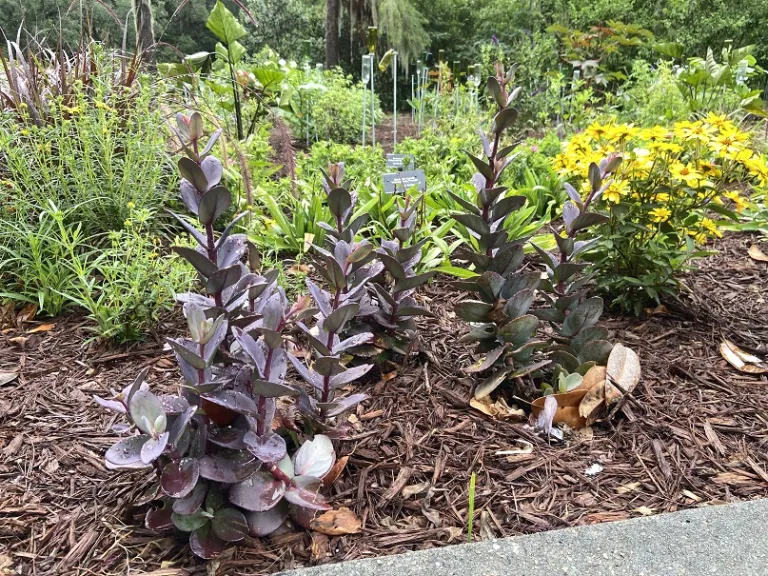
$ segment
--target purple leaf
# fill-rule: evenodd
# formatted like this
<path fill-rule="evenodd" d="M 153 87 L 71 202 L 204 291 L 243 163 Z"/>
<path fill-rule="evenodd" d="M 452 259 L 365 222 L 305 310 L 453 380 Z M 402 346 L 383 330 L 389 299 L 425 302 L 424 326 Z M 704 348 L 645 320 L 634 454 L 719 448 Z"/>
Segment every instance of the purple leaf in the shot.
<path fill-rule="evenodd" d="M 285 440 L 279 435 L 273 432 L 268 432 L 260 436 L 251 431 L 245 433 L 244 442 L 248 449 L 257 459 L 266 464 L 272 464 L 278 462 L 286 456 L 287 449 Z"/>
<path fill-rule="evenodd" d="M 93 395 L 93 399 L 102 407 L 106 409 L 114 411 L 120 413 L 126 413 L 127 411 L 123 403 L 115 400 L 108 400 L 95 395 Z"/>
<path fill-rule="evenodd" d="M 129 466 L 141 463 L 141 451 L 144 444 L 151 439 L 151 436 L 142 433 L 142 435 L 134 436 L 127 438 L 121 440 L 108 449 L 105 455 L 107 462 L 117 467 Z"/>
<path fill-rule="evenodd" d="M 238 450 L 245 448 L 243 441 L 245 431 L 237 428 L 227 427 L 217 427 L 209 430 L 208 440 L 212 443 L 222 447 Z"/>
<path fill-rule="evenodd" d="M 192 490 L 185 498 L 181 498 L 174 501 L 172 507 L 173 512 L 182 515 L 188 515 L 193 514 L 200 509 L 204 501 L 208 491 L 208 486 L 205 480 L 199 480 L 195 485 Z"/>
<path fill-rule="evenodd" d="M 478 172 L 473 175 L 471 179 L 472 184 L 474 185 L 475 189 L 478 193 L 485 189 L 487 185 L 487 181 L 485 176 L 484 176 Z"/>
<path fill-rule="evenodd" d="M 278 504 L 286 490 L 286 485 L 281 481 L 274 478 L 269 472 L 259 471 L 248 478 L 232 486 L 229 493 L 230 502 L 246 510 L 259 512 L 269 510 Z"/>
<path fill-rule="evenodd" d="M 323 385 L 323 380 L 322 376 L 313 370 L 311 371 L 307 368 L 301 360 L 288 353 L 288 357 L 294 367 L 305 381 L 310 384 L 319 389 L 322 389 Z"/>
<path fill-rule="evenodd" d="M 192 533 L 189 540 L 190 548 L 195 555 L 203 559 L 209 560 L 217 557 L 224 550 L 225 542 L 215 535 L 208 523 L 206 525 Z"/>
<path fill-rule="evenodd" d="M 223 540 L 230 542 L 235 542 L 243 539 L 248 533 L 248 525 L 244 514 L 240 511 L 234 508 L 224 508 L 216 512 L 211 522 L 211 526 L 214 533 Z"/>
<path fill-rule="evenodd" d="M 195 414 L 197 409 L 195 406 L 190 406 L 185 412 L 175 417 L 171 425 L 169 432 L 169 443 L 176 445 L 179 441 L 191 420 Z"/>
<path fill-rule="evenodd" d="M 335 452 L 330 439 L 326 435 L 317 434 L 313 440 L 304 442 L 296 453 L 293 458 L 294 471 L 297 476 L 312 476 L 316 478 L 322 478 L 331 468 L 335 461 Z"/>
<path fill-rule="evenodd" d="M 200 199 L 198 210 L 198 215 L 200 223 L 204 225 L 210 225 L 231 206 L 232 198 L 230 193 L 224 186 L 216 186 L 204 193 Z"/>
<path fill-rule="evenodd" d="M 316 510 L 329 510 L 330 508 L 325 501 L 325 497 L 318 492 L 324 486 L 319 478 L 311 476 L 300 476 L 293 477 L 284 495 L 286 500 L 295 505 Z"/>
<path fill-rule="evenodd" d="M 198 215 L 200 198 L 201 196 L 192 184 L 187 179 L 181 179 L 180 194 L 182 200 L 188 211 L 196 216 Z"/>
<path fill-rule="evenodd" d="M 345 412 L 354 407 L 361 402 L 369 398 L 368 394 L 363 393 L 355 394 L 344 398 L 331 404 L 329 408 L 325 413 L 325 416 L 330 417 L 335 417 Z"/>
<path fill-rule="evenodd" d="M 245 394 L 231 390 L 225 390 L 201 395 L 202 399 L 235 412 L 243 414 L 254 415 L 258 413 L 258 407 L 256 403 L 252 398 Z"/>
<path fill-rule="evenodd" d="M 154 532 L 166 532 L 172 530 L 174 526 L 172 519 L 172 509 L 165 500 L 162 507 L 152 508 L 148 511 L 145 517 L 145 528 Z"/>
<path fill-rule="evenodd" d="M 201 162 L 200 167 L 206 178 L 208 185 L 208 189 L 218 185 L 221 180 L 223 173 L 223 166 L 219 159 L 213 156 L 208 156 Z"/>
<path fill-rule="evenodd" d="M 566 191 L 569 197 L 577 206 L 582 204 L 582 199 L 578 192 L 571 184 L 566 182 L 564 185 Z"/>
<path fill-rule="evenodd" d="M 334 346 L 332 351 L 334 355 L 339 354 L 344 351 L 357 346 L 371 342 L 374 338 L 373 334 L 369 332 L 365 332 L 350 337 L 342 341 L 338 344 Z"/>
<path fill-rule="evenodd" d="M 254 396 L 272 397 L 291 396 L 298 395 L 300 391 L 292 387 L 285 384 L 254 379 L 252 382 L 252 392 Z"/>
<path fill-rule="evenodd" d="M 140 455 L 143 463 L 149 464 L 159 457 L 162 453 L 167 445 L 169 434 L 168 432 L 163 432 L 157 439 L 151 438 L 142 446 Z"/>
<path fill-rule="evenodd" d="M 235 338 L 240 345 L 242 349 L 254 363 L 260 375 L 264 373 L 265 369 L 266 357 L 263 344 L 258 342 L 245 331 L 238 327 L 233 327 L 232 331 Z"/>
<path fill-rule="evenodd" d="M 330 315 L 333 310 L 330 303 L 330 295 L 319 287 L 313 282 L 307 279 L 306 284 L 308 289 L 317 306 L 325 318 Z"/>
<path fill-rule="evenodd" d="M 317 510 L 291 504 L 289 507 L 290 516 L 294 523 L 308 530 L 311 530 L 311 523 L 317 514 Z"/>
<path fill-rule="evenodd" d="M 239 234 L 228 237 L 220 246 L 217 252 L 217 265 L 221 268 L 228 267 L 240 261 L 246 250 L 246 236 Z"/>
<path fill-rule="evenodd" d="M 331 388 L 336 388 L 355 380 L 366 374 L 373 366 L 371 363 L 366 365 L 359 365 L 348 369 L 332 377 L 330 382 Z"/>
<path fill-rule="evenodd" d="M 249 453 L 242 451 L 229 454 L 217 454 L 204 456 L 200 461 L 200 476 L 209 480 L 233 484 L 244 480 L 259 468 L 260 463 L 253 458 Z"/>
<path fill-rule="evenodd" d="M 173 461 L 167 464 L 163 469 L 161 479 L 161 487 L 166 494 L 174 498 L 184 498 L 193 491 L 197 483 L 199 476 L 199 463 L 197 459 L 191 458 L 185 458 L 178 461 Z"/>
<path fill-rule="evenodd" d="M 575 203 L 571 201 L 567 201 L 563 207 L 563 219 L 566 225 L 566 230 L 569 234 L 571 231 L 571 225 L 574 220 L 578 217 L 579 213 L 579 209 Z"/>
<path fill-rule="evenodd" d="M 169 395 L 165 394 L 158 397 L 166 415 L 179 415 L 186 411 L 190 407 L 189 403 L 185 398 L 175 395 Z"/>
<path fill-rule="evenodd" d="M 199 349 L 198 345 L 190 340 L 184 339 L 168 339 L 166 340 L 178 357 L 182 359 L 195 369 L 206 369 L 206 362 L 197 353 L 197 351 L 193 351 L 191 348 Z"/>
<path fill-rule="evenodd" d="M 270 535 L 282 525 L 287 518 L 289 513 L 289 506 L 286 500 L 281 500 L 278 504 L 269 510 L 249 512 L 246 516 L 249 528 L 249 534 L 253 537 L 262 537 Z"/>

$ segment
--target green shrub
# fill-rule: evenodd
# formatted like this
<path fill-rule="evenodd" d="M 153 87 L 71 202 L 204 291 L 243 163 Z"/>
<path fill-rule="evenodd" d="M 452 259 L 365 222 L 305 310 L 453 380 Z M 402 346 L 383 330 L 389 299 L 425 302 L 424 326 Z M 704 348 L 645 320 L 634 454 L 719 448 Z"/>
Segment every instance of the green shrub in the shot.
<path fill-rule="evenodd" d="M 629 79 L 619 96 L 620 108 L 620 118 L 628 122 L 633 122 L 642 126 L 653 125 L 659 123 L 674 121 L 688 117 L 688 108 L 677 84 L 677 79 L 670 62 L 666 61 L 659 61 L 655 66 L 644 60 L 635 60 L 633 64 Z"/>

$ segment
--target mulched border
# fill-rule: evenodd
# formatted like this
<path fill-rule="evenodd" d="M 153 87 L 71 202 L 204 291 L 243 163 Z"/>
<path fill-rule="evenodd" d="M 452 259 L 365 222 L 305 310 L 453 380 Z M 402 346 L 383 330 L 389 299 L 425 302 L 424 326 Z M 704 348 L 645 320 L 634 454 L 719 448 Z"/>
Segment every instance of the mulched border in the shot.
<path fill-rule="evenodd" d="M 179 574 L 262 574 L 314 564 L 378 556 L 466 541 L 468 483 L 471 472 L 477 473 L 475 538 L 501 537 L 768 496 L 768 390 L 766 378 L 738 373 L 720 358 L 717 347 L 724 336 L 758 355 L 768 353 L 768 265 L 749 259 L 746 249 L 757 237 L 734 233 L 714 246 L 722 252 L 700 263 L 701 269 L 685 276 L 682 296 L 645 318 L 608 317 L 604 322 L 622 342 L 639 352 L 645 373 L 634 394 L 636 398 L 614 422 L 566 436 L 565 443 L 548 443 L 521 422 L 495 421 L 468 407 L 472 384 L 459 370 L 471 360 L 471 350 L 455 341 L 464 328 L 452 313 L 453 302 L 462 297 L 441 280 L 424 289 L 422 296 L 439 316 L 423 332 L 419 355 L 406 364 L 384 366 L 385 375 L 363 387 L 372 397 L 354 415 L 355 436 L 340 446 L 340 454 L 349 456 L 347 468 L 330 492 L 332 505 L 351 507 L 363 520 L 362 534 L 332 538 L 303 530 L 243 543 L 207 565 L 194 559 L 183 541 L 148 533 L 142 525 L 146 506 L 135 505 L 148 488 L 151 474 L 107 471 L 102 456 L 117 436 L 109 430 L 116 419 L 91 402 L 91 395 L 123 386 L 144 366 L 149 366 L 151 386 L 173 388 L 179 377 L 173 357 L 162 349 L 161 338 L 120 351 L 83 345 L 85 322 L 77 317 L 57 319 L 53 330 L 29 335 L 22 346 L 9 340 L 22 333 L 8 330 L 0 339 L 0 369 L 21 369 L 20 378 L 0 388 L 0 574 L 46 575 L 97 574 L 151 573 L 155 576 Z M 518 438 L 534 444 L 531 453 L 509 456 L 496 454 L 513 446 Z M 603 471 L 589 477 L 584 471 L 598 463 Z M 179 331 L 179 326 L 166 326 L 162 332 Z"/>

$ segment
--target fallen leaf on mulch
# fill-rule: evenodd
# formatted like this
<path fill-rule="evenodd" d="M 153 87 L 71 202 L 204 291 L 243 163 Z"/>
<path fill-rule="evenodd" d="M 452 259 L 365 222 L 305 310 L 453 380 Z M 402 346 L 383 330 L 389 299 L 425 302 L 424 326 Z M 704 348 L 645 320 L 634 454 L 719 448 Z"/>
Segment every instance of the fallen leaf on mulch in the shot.
<path fill-rule="evenodd" d="M 330 536 L 336 536 L 359 533 L 361 531 L 362 523 L 355 513 L 347 507 L 342 507 L 336 510 L 330 510 L 315 518 L 311 521 L 310 528 L 316 532 Z"/>
<path fill-rule="evenodd" d="M 404 487 L 401 493 L 403 498 L 406 499 L 412 496 L 425 492 L 430 486 L 430 482 L 422 482 L 424 483 L 415 484 Z"/>
<path fill-rule="evenodd" d="M 12 371 L 0 371 L 0 386 L 7 384 L 14 381 L 18 376 L 18 372 Z"/>
<path fill-rule="evenodd" d="M 48 324 L 43 324 L 31 329 L 25 332 L 28 334 L 31 334 L 50 331 L 57 325 L 54 323 L 50 323 Z"/>
<path fill-rule="evenodd" d="M 752 484 L 753 480 L 745 475 L 733 472 L 725 472 L 717 475 L 713 478 L 713 482 L 717 484 L 738 485 L 743 485 Z"/>
<path fill-rule="evenodd" d="M 577 389 L 564 393 L 551 395 L 557 402 L 558 406 L 553 418 L 553 424 L 563 423 L 574 429 L 579 429 L 585 427 L 587 423 L 586 419 L 580 416 L 579 411 L 579 405 L 587 393 L 587 391 L 582 389 Z M 537 399 L 531 404 L 533 416 L 538 416 L 544 408 L 546 396 Z"/>
<path fill-rule="evenodd" d="M 687 498 L 697 502 L 701 500 L 701 497 L 698 496 L 689 490 L 684 490 L 680 493 Z"/>
<path fill-rule="evenodd" d="M 346 455 L 336 460 L 336 461 L 331 468 L 327 474 L 323 477 L 322 481 L 325 486 L 328 487 L 332 486 L 346 466 L 349 459 L 349 455 Z"/>
<path fill-rule="evenodd" d="M 527 456 L 533 452 L 533 445 L 532 443 L 522 439 L 514 439 L 515 446 L 511 448 L 502 450 L 495 452 L 495 456 L 507 456 L 507 461 L 515 461 Z"/>
<path fill-rule="evenodd" d="M 649 516 L 654 514 L 656 510 L 645 506 L 640 506 L 642 507 L 635 508 L 633 511 L 644 516 Z"/>
<path fill-rule="evenodd" d="M 616 488 L 616 493 L 623 494 L 628 493 L 636 490 L 641 487 L 641 482 L 633 482 L 627 484 L 621 485 Z"/>
<path fill-rule="evenodd" d="M 311 550 L 313 558 L 318 559 L 324 558 L 329 555 L 330 545 L 330 539 L 325 535 L 314 531 L 311 535 L 311 542 L 312 540 Z"/>
<path fill-rule="evenodd" d="M 768 373 L 768 368 L 761 359 L 746 352 L 741 349 L 732 342 L 726 339 L 721 342 L 719 349 L 722 357 L 732 366 L 741 372 L 753 374 L 761 374 Z"/>
<path fill-rule="evenodd" d="M 500 398 L 494 402 L 491 400 L 490 396 L 485 396 L 480 399 L 473 398 L 469 401 L 469 405 L 473 408 L 493 418 L 500 419 L 512 419 L 521 421 L 525 419 L 525 413 L 522 409 L 510 407 L 506 402 L 504 398 Z"/>
<path fill-rule="evenodd" d="M 8 555 L 4 554 L 0 554 L 0 575 L 7 576 L 15 575 L 17 573 L 13 568 L 13 562 L 12 558 Z"/>
<path fill-rule="evenodd" d="M 762 252 L 756 244 L 751 244 L 748 250 L 748 253 L 751 258 L 757 261 L 768 262 L 768 256 Z"/>
<path fill-rule="evenodd" d="M 21 309 L 16 318 L 17 324 L 19 327 L 23 322 L 27 322 L 33 320 L 39 307 L 35 304 L 28 304 Z"/>
<path fill-rule="evenodd" d="M 613 348 L 609 356 L 606 367 L 606 375 L 611 384 L 615 385 L 619 390 L 622 395 L 630 394 L 641 378 L 641 368 L 638 355 L 633 350 L 618 343 Z M 612 398 L 609 393 L 609 389 L 606 385 L 606 404 L 610 406 L 616 399 Z"/>

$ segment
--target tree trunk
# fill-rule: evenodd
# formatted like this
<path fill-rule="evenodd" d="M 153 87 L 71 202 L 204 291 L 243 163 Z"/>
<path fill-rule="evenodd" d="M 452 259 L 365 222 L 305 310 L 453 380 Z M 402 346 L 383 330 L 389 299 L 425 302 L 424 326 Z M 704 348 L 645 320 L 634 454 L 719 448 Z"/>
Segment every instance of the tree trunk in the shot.
<path fill-rule="evenodd" d="M 339 64 L 339 26 L 340 0 L 326 0 L 325 40 L 325 63 L 327 70 Z"/>
<path fill-rule="evenodd" d="M 144 59 L 150 66 L 154 66 L 155 60 L 155 42 L 153 26 L 153 20 L 151 4 L 151 0 L 132 0 L 136 31 L 137 47 L 138 52 L 143 54 Z"/>

